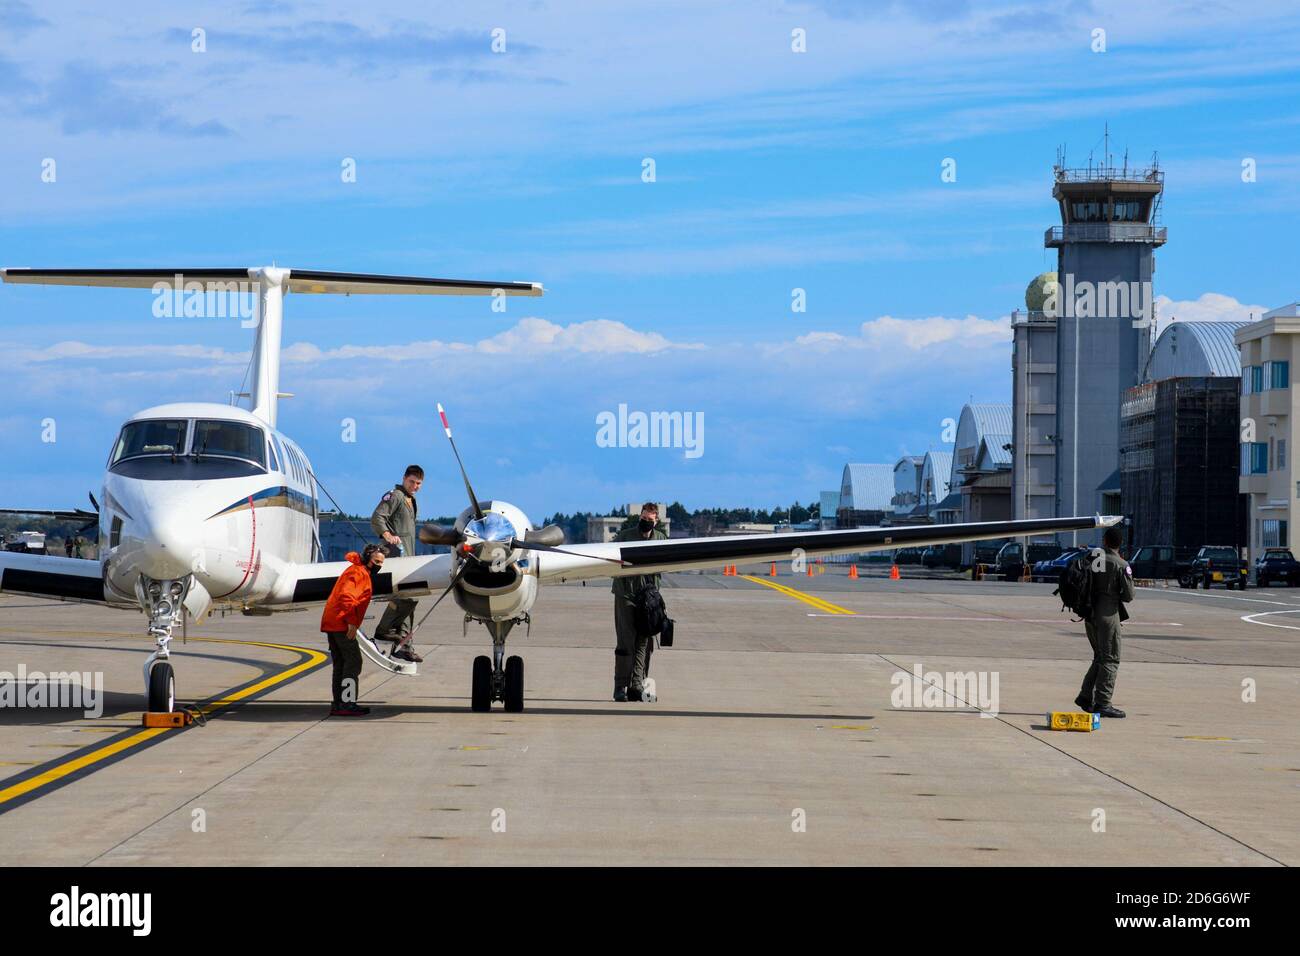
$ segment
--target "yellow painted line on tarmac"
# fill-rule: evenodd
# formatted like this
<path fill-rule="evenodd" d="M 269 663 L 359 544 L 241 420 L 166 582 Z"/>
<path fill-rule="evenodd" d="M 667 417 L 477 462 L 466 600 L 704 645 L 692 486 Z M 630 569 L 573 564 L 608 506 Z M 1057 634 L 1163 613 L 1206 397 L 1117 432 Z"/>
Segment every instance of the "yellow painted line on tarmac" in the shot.
<path fill-rule="evenodd" d="M 231 705 L 318 666 L 329 658 L 325 653 L 312 649 L 289 645 L 259 642 L 218 639 L 198 639 L 209 643 L 222 643 L 262 647 L 304 653 L 308 655 L 307 659 L 286 670 L 270 676 L 261 681 L 212 702 L 200 709 L 204 716 Z"/>
<path fill-rule="evenodd" d="M 797 590 L 789 586 L 756 576 L 744 575 L 744 579 L 773 589 L 783 594 L 801 601 L 822 611 L 838 615 L 855 615 L 852 610 L 838 606 L 813 595 Z"/>
<path fill-rule="evenodd" d="M 54 782 L 93 764 L 101 761 L 167 731 L 167 729 L 150 729 L 113 743 L 80 757 L 63 762 L 40 774 L 0 790 L 0 805 Z"/>
<path fill-rule="evenodd" d="M 0 790 L 0 808 L 6 803 L 107 759 L 178 728 L 150 728 L 112 742 L 86 754 L 58 763 L 42 773 Z M 313 649 L 289 645 L 237 640 L 196 638 L 197 641 L 261 647 L 307 654 L 306 660 L 234 693 L 230 693 L 199 709 L 206 716 L 300 674 L 324 662 L 327 658 L 325 654 Z"/>

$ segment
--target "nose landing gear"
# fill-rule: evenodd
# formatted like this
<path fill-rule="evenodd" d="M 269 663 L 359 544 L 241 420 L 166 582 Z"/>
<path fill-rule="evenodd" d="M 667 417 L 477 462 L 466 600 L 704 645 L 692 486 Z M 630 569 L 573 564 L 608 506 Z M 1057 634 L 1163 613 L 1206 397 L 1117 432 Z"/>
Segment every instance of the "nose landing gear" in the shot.
<path fill-rule="evenodd" d="M 158 581 L 141 577 L 137 580 L 136 591 L 142 607 L 149 616 L 148 633 L 155 638 L 156 649 L 146 660 L 143 669 L 147 698 L 146 711 L 152 713 L 169 713 L 175 710 L 175 681 L 174 670 L 169 662 L 169 648 L 173 630 L 179 624 L 185 628 L 185 609 L 183 603 L 193 580 L 192 575 L 179 579 Z"/>
<path fill-rule="evenodd" d="M 506 712 L 522 712 L 524 708 L 524 663 L 521 657 L 514 655 L 503 661 L 506 638 L 515 621 L 485 622 L 493 635 L 493 656 L 481 655 L 474 659 L 472 675 L 471 709 L 476 712 L 490 712 L 492 701 L 501 701 Z"/>

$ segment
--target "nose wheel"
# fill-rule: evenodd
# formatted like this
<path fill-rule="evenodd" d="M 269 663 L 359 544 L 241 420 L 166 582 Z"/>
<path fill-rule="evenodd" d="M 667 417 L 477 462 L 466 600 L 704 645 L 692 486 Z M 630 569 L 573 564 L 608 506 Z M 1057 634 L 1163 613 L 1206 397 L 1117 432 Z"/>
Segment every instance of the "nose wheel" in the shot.
<path fill-rule="evenodd" d="M 504 668 L 494 668 L 492 659 L 485 655 L 480 655 L 473 661 L 471 709 L 476 712 L 489 712 L 493 701 L 502 701 L 506 712 L 521 712 L 524 708 L 524 662 L 520 656 L 511 656 L 506 660 Z"/>
<path fill-rule="evenodd" d="M 148 711 L 152 713 L 172 713 L 175 708 L 175 681 L 173 668 L 167 661 L 159 660 L 154 663 L 149 672 L 147 695 L 148 699 Z"/>

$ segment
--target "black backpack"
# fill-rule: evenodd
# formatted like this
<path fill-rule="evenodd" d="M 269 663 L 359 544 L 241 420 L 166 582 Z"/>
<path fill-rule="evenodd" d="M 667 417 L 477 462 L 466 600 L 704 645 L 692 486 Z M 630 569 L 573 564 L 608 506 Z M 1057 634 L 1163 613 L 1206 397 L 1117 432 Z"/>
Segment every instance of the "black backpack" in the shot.
<path fill-rule="evenodd" d="M 668 621 L 665 604 L 658 588 L 652 585 L 648 585 L 637 592 L 635 597 L 634 620 L 637 636 L 644 638 L 651 637 L 664 631 Z"/>
<path fill-rule="evenodd" d="M 1091 618 L 1094 603 L 1092 566 L 1094 558 L 1090 551 L 1082 551 L 1072 557 L 1060 574 L 1057 588 L 1053 591 L 1053 595 L 1059 595 L 1062 601 L 1062 611 L 1068 610 L 1084 621 Z"/>

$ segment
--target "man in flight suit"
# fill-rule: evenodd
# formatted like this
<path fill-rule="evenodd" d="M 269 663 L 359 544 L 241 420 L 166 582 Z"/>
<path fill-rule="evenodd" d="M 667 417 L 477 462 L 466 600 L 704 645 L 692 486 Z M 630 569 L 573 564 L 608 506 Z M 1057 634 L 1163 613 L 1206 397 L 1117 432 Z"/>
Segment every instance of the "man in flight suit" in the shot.
<path fill-rule="evenodd" d="M 371 524 L 374 531 L 387 545 L 389 556 L 414 556 L 418 513 L 415 495 L 423 483 L 424 472 L 420 465 L 407 466 L 402 482 L 384 495 L 372 514 Z M 375 640 L 389 640 L 394 642 L 393 658 L 417 663 L 423 661 L 410 644 L 417 600 L 393 596 L 375 632 Z"/>
<path fill-rule="evenodd" d="M 648 674 L 655 636 L 638 637 L 635 622 L 636 595 L 644 586 L 660 587 L 661 574 L 614 577 L 611 589 L 614 595 L 614 613 L 616 637 L 614 691 L 613 699 L 618 702 L 647 700 L 643 684 Z M 657 527 L 659 506 L 651 502 L 643 505 L 637 525 L 619 531 L 614 541 L 667 540 L 667 535 Z"/>
<path fill-rule="evenodd" d="M 1124 718 L 1127 714 L 1111 705 L 1120 659 L 1120 624 L 1129 616 L 1123 605 L 1132 601 L 1135 596 L 1131 567 L 1119 554 L 1121 538 L 1118 528 L 1108 527 L 1103 534 L 1103 550 L 1094 550 L 1091 577 L 1093 592 L 1092 612 L 1085 624 L 1087 635 L 1093 650 L 1093 659 L 1075 703 L 1084 711 L 1099 713 L 1101 717 L 1115 719 Z"/>

